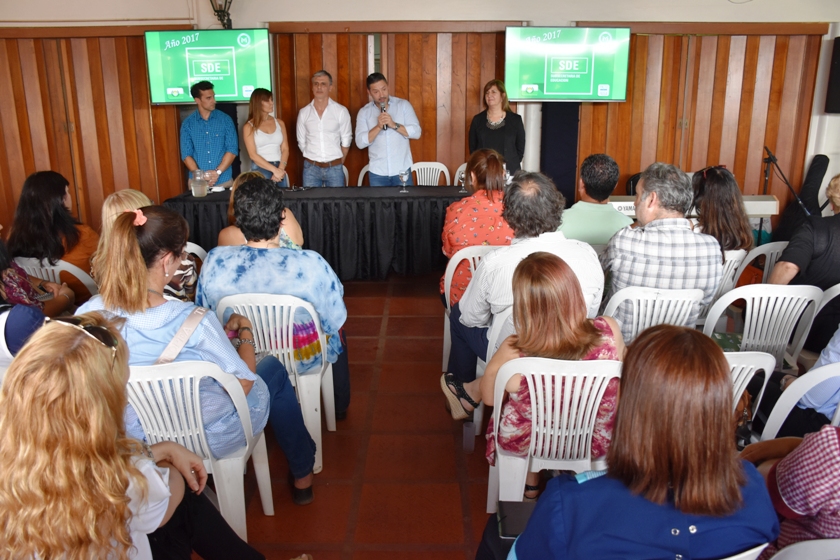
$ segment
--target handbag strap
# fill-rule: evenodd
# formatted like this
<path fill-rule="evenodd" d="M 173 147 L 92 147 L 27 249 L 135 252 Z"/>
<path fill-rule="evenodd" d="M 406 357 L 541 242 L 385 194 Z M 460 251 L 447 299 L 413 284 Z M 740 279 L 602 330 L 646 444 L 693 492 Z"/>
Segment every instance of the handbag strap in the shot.
<path fill-rule="evenodd" d="M 207 312 L 207 308 L 196 306 L 184 321 L 178 331 L 157 360 L 154 365 L 167 364 L 173 362 L 177 357 Z"/>

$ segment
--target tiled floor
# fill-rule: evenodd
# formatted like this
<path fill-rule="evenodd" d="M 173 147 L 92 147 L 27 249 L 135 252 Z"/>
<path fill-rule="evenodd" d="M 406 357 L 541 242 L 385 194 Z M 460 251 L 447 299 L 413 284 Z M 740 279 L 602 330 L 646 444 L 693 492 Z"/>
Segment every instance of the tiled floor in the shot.
<path fill-rule="evenodd" d="M 462 424 L 454 422 L 444 408 L 445 401 L 440 391 L 443 313 L 438 290 L 439 275 L 420 277 L 394 277 L 385 282 L 346 282 L 345 299 L 348 310 L 347 332 L 353 394 L 347 420 L 338 423 L 337 432 L 324 432 L 324 469 L 315 479 L 315 500 L 310 506 L 294 506 L 286 481 L 287 466 L 271 434 L 267 434 L 274 494 L 275 517 L 264 517 L 251 470 L 246 481 L 249 542 L 271 559 L 286 560 L 303 552 L 312 553 L 316 560 L 387 560 L 402 559 L 460 560 L 473 559 L 486 518 L 487 465 L 483 457 L 483 437 L 477 438 L 474 453 L 463 452 Z"/>

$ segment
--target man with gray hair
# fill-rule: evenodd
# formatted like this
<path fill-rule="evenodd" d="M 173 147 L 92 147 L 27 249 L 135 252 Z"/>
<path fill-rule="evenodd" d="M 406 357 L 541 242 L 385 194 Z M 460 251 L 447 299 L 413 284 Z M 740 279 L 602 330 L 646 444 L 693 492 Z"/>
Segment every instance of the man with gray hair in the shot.
<path fill-rule="evenodd" d="M 341 187 L 346 185 L 342 166 L 350 147 L 353 138 L 350 115 L 346 107 L 329 98 L 333 88 L 331 75 L 325 70 L 319 70 L 313 74 L 312 83 L 313 101 L 301 109 L 298 116 L 296 131 L 297 141 L 304 158 L 303 186 L 312 187 Z"/>
<path fill-rule="evenodd" d="M 654 163 L 643 172 L 637 185 L 635 204 L 637 227 L 620 229 L 611 239 L 600 261 L 605 271 L 611 274 L 610 287 L 603 301 L 604 307 L 614 293 L 626 287 L 637 286 L 664 289 L 701 289 L 704 294 L 701 306 L 695 306 L 685 325 L 694 326 L 702 308 L 709 305 L 722 277 L 723 254 L 717 240 L 711 236 L 694 232 L 690 221 L 685 218 L 693 198 L 691 183 L 687 175 L 672 164 Z M 632 308 L 626 301 L 618 307 L 615 318 L 621 326 L 626 343 L 631 342 L 630 331 Z"/>

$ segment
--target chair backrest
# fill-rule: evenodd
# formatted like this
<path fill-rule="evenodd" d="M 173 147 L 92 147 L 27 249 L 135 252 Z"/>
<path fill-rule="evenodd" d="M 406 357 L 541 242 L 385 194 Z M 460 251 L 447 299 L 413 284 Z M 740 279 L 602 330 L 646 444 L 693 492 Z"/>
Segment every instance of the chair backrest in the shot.
<path fill-rule="evenodd" d="M 357 181 L 357 186 L 362 186 L 365 175 L 368 173 L 369 169 L 369 165 L 370 164 L 366 165 L 362 168 Z"/>
<path fill-rule="evenodd" d="M 613 316 L 620 304 L 627 302 L 632 308 L 632 325 L 622 325 L 622 332 L 629 331 L 629 336 L 625 336 L 625 343 L 630 343 L 640 332 L 654 325 L 665 324 L 688 326 L 688 320 L 695 305 L 699 305 L 703 298 L 703 291 L 699 289 L 673 290 L 634 286 L 621 289 L 612 296 L 605 309 L 604 315 Z"/>
<path fill-rule="evenodd" d="M 344 176 L 345 182 L 345 186 L 349 186 L 349 172 L 346 166 L 342 164 L 342 169 Z"/>
<path fill-rule="evenodd" d="M 452 256 L 447 265 L 444 277 L 445 299 L 445 306 L 447 314 L 449 313 L 451 297 L 451 283 L 458 265 L 465 260 L 469 263 L 470 274 L 474 274 L 483 256 L 500 247 L 491 245 L 476 245 L 461 249 Z"/>
<path fill-rule="evenodd" d="M 806 374 L 799 377 L 787 386 L 775 404 L 768 418 L 761 436 L 762 441 L 774 439 L 792 409 L 806 393 L 819 384 L 830 379 L 840 378 L 840 361 L 810 371 Z M 830 425 L 836 426 L 840 425 L 840 406 L 837 406 Z"/>
<path fill-rule="evenodd" d="M 765 543 L 736 555 L 727 557 L 720 560 L 754 560 L 758 558 L 763 551 L 769 544 Z"/>
<path fill-rule="evenodd" d="M 823 307 L 840 294 L 840 284 L 837 284 L 824 291 L 818 307 L 816 312 L 817 314 L 821 311 Z"/>
<path fill-rule="evenodd" d="M 207 460 L 212 458 L 203 425 L 199 384 L 203 377 L 213 378 L 221 385 L 232 399 L 250 447 L 252 439 L 252 428 L 247 401 L 241 385 L 235 376 L 225 373 L 214 362 L 182 361 L 162 365 L 146 366 L 132 366 L 127 386 L 128 400 L 136 411 L 150 444 L 166 441 L 175 441 Z"/>
<path fill-rule="evenodd" d="M 416 184 L 419 186 L 438 186 L 439 182 L 439 177 L 441 173 L 445 176 L 445 185 L 452 185 L 448 169 L 444 164 L 436 162 L 419 162 L 412 164 L 411 169 L 417 176 Z"/>
<path fill-rule="evenodd" d="M 719 285 L 713 297 L 712 302 L 716 301 L 718 297 L 722 294 L 731 290 L 735 287 L 738 277 L 735 275 L 747 255 L 747 251 L 743 249 L 738 250 L 724 251 L 724 257 L 723 274 Z"/>
<path fill-rule="evenodd" d="M 781 254 L 787 246 L 789 242 L 771 242 L 752 249 L 746 256 L 736 272 L 735 277 L 736 284 L 742 274 L 751 263 L 762 255 L 766 256 L 762 278 L 762 283 L 767 283 L 769 277 L 773 269 Z"/>
<path fill-rule="evenodd" d="M 765 378 L 769 378 L 775 369 L 776 361 L 773 356 L 765 352 L 725 352 L 724 354 L 729 364 L 732 378 L 733 388 L 733 410 L 735 410 L 740 398 L 750 381 L 757 371 L 762 370 L 764 371 Z M 759 395 L 756 402 L 760 401 L 761 395 Z"/>
<path fill-rule="evenodd" d="M 327 360 L 327 341 L 321 326 L 319 315 L 311 304 L 295 296 L 260 293 L 230 295 L 221 299 L 217 305 L 216 312 L 221 322 L 225 312 L 230 307 L 233 312 L 247 317 L 252 322 L 254 339 L 257 352 L 267 352 L 279 359 L 290 373 L 298 374 L 295 354 L 293 329 L 295 314 L 298 309 L 304 309 L 314 321 L 321 348 L 321 367 L 325 368 L 330 364 Z"/>
<path fill-rule="evenodd" d="M 464 175 L 466 172 L 467 163 L 465 162 L 460 165 L 457 169 L 454 176 L 454 181 L 455 179 L 456 184 L 459 184 L 459 179 L 460 175 L 463 171 Z M 463 180 L 466 181 L 466 177 L 465 174 Z"/>
<path fill-rule="evenodd" d="M 740 351 L 756 351 L 767 352 L 774 356 L 778 367 L 782 367 L 786 349 L 790 352 L 793 363 L 795 363 L 814 318 L 816 306 L 822 297 L 822 290 L 814 286 L 797 286 L 762 284 L 755 284 L 738 287 L 724 294 L 709 309 L 703 333 L 711 337 L 717 320 L 733 302 L 742 299 L 746 301 L 746 307 L 744 313 L 744 330 L 741 341 Z"/>
<path fill-rule="evenodd" d="M 185 249 L 187 253 L 191 254 L 198 258 L 202 263 L 206 261 L 207 253 L 202 247 L 196 244 L 191 242 L 187 242 Z"/>
<path fill-rule="evenodd" d="M 55 265 L 51 265 L 47 260 L 42 261 L 35 258 L 18 257 L 13 260 L 30 275 L 55 283 L 61 284 L 60 273 L 65 272 L 71 275 L 80 281 L 88 290 L 92 296 L 99 293 L 97 285 L 89 275 L 81 269 L 70 263 L 62 260 L 58 260 Z"/>
<path fill-rule="evenodd" d="M 485 363 L 489 363 L 498 346 L 501 341 L 499 340 L 504 330 L 504 326 L 512 316 L 513 309 L 512 305 L 498 314 L 494 315 L 490 329 L 488 332 L 488 346 Z"/>
<path fill-rule="evenodd" d="M 840 539 L 819 539 L 815 540 L 802 541 L 783 548 L 773 555 L 773 560 L 831 560 L 840 557 Z"/>
<path fill-rule="evenodd" d="M 532 415 L 532 427 L 529 454 L 532 462 L 531 471 L 536 471 L 558 461 L 564 461 L 564 469 L 580 471 L 591 469 L 591 445 L 598 408 L 610 380 L 621 376 L 621 362 L 609 360 L 567 361 L 542 358 L 518 358 L 503 365 L 498 372 L 494 388 L 494 408 L 500 412 L 507 382 L 514 374 L 522 374 L 526 380 L 531 397 Z M 494 432 L 498 438 L 499 413 L 494 415 Z"/>

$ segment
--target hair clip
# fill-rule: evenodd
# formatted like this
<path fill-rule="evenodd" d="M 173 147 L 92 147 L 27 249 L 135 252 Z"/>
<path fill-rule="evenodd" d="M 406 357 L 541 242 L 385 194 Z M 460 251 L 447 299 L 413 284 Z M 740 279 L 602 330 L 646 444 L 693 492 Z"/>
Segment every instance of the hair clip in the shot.
<path fill-rule="evenodd" d="M 141 226 L 145 224 L 147 220 L 143 213 L 141 209 L 133 210 L 127 209 L 123 211 L 126 213 L 135 213 L 135 218 L 133 224 L 135 226 Z"/>

